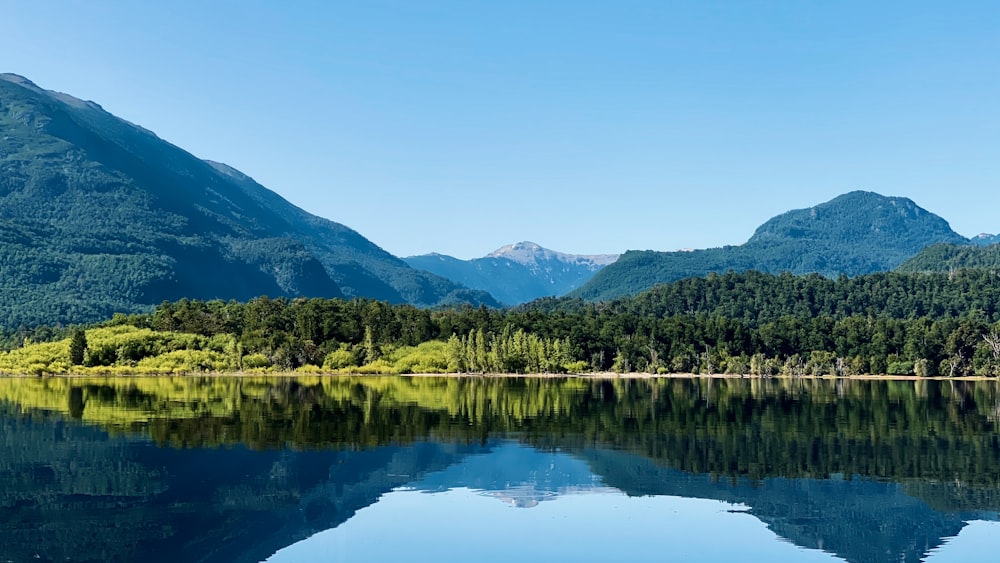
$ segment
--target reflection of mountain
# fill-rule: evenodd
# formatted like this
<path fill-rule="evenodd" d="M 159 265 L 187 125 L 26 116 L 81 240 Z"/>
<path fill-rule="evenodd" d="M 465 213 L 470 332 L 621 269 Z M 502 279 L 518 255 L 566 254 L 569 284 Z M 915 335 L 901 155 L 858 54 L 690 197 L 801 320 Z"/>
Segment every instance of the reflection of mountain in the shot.
<path fill-rule="evenodd" d="M 593 474 L 588 465 L 578 458 L 552 451 L 542 451 L 510 441 L 497 443 L 488 453 L 468 457 L 445 470 L 427 475 L 423 480 L 409 485 L 418 490 L 430 492 L 438 492 L 462 487 L 481 491 L 485 494 L 517 507 L 530 508 L 543 501 L 556 499 L 559 495 L 585 493 L 611 490 L 602 485 L 600 478 Z"/>
<path fill-rule="evenodd" d="M 259 561 L 285 546 L 348 520 L 357 510 L 375 503 L 382 494 L 433 471 L 442 469 L 483 447 L 423 442 L 404 447 L 387 446 L 365 451 L 254 451 L 241 447 L 218 449 L 161 449 L 142 438 L 123 436 L 112 437 L 102 431 L 41 416 L 25 418 L 9 414 L 0 416 L 0 521 L 4 522 L 4 533 L 0 535 L 0 561 Z"/>
<path fill-rule="evenodd" d="M 772 531 L 801 547 L 824 550 L 853 563 L 872 563 L 884 561 L 918 562 L 947 538 L 958 534 L 969 519 L 1000 520 L 997 512 L 967 509 L 969 492 L 979 491 L 981 501 L 985 490 L 957 487 L 947 483 L 892 483 L 859 478 L 799 479 L 769 478 L 758 481 L 719 479 L 711 475 L 690 473 L 658 465 L 649 459 L 613 449 L 589 448 L 567 451 L 543 451 L 507 441 L 482 454 L 469 457 L 410 486 L 418 490 L 434 492 L 458 488 L 478 490 L 518 507 L 532 507 L 545 500 L 554 500 L 563 495 L 621 490 L 630 495 L 675 496 L 716 500 L 750 507 L 749 513 L 765 523 Z M 923 498 L 926 494 L 955 507 L 950 510 L 935 509 Z"/>
<path fill-rule="evenodd" d="M 688 473 L 656 465 L 647 459 L 613 450 L 585 449 L 576 454 L 590 463 L 595 473 L 600 474 L 608 485 L 632 495 L 667 495 L 711 499 L 750 506 L 750 513 L 768 525 L 771 530 L 799 546 L 827 551 L 854 563 L 873 563 L 886 561 L 919 562 L 946 538 L 956 536 L 970 518 L 1000 520 L 996 512 L 938 512 L 923 500 L 910 495 L 906 485 L 865 479 L 847 479 L 837 476 L 826 479 L 799 479 L 769 478 L 754 482 L 745 479 L 721 480 L 709 475 Z M 927 486 L 947 496 L 947 484 Z"/>

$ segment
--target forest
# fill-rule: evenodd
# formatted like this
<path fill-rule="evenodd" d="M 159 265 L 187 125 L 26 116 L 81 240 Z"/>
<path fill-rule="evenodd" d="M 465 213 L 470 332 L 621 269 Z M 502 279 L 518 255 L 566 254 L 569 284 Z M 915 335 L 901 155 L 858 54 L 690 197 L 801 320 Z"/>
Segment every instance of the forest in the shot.
<path fill-rule="evenodd" d="M 545 299 L 511 309 L 468 307 L 426 309 L 371 300 L 256 298 L 246 302 L 184 300 L 161 303 L 151 314 L 117 315 L 105 322 L 85 327 L 41 327 L 5 333 L 8 351 L 0 354 L 0 372 L 23 374 L 113 374 L 117 373 L 284 372 L 380 374 L 421 373 L 558 373 L 621 372 L 770 375 L 838 375 L 997 376 L 1000 372 L 1000 282 L 993 271 L 969 270 L 945 273 L 885 273 L 831 279 L 816 275 L 799 276 L 753 272 L 717 274 L 662 285 L 637 296 L 599 304 L 570 299 Z"/>

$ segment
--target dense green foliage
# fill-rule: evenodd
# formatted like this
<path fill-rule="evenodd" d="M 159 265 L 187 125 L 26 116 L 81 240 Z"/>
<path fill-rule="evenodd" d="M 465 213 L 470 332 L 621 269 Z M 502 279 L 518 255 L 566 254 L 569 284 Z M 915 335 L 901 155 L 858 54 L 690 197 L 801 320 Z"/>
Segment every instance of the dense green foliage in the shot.
<path fill-rule="evenodd" d="M 934 319 L 962 317 L 975 314 L 990 322 L 1000 321 L 1000 279 L 995 273 L 984 271 L 962 271 L 949 274 L 918 274 L 880 273 L 850 278 L 843 276 L 833 279 L 816 275 L 796 276 L 786 273 L 775 275 L 747 271 L 687 279 L 660 286 L 637 296 L 593 307 L 641 317 L 666 317 L 703 314 L 722 316 L 742 321 L 754 327 L 786 317 L 809 319 L 826 316 L 838 319 L 854 316 L 888 317 L 896 319 L 929 318 Z M 548 307 L 558 303 L 574 303 L 570 301 L 552 301 L 541 305 Z"/>
<path fill-rule="evenodd" d="M 965 269 L 975 269 L 995 271 L 1000 270 L 1000 245 L 996 244 L 991 245 L 975 246 L 947 244 L 940 244 L 928 247 L 918 254 L 900 265 L 896 271 L 903 272 L 952 272 Z"/>
<path fill-rule="evenodd" d="M 613 264 L 597 273 L 592 280 L 570 295 L 590 300 L 605 300 L 635 294 L 658 285 L 689 277 L 731 271 L 756 270 L 773 273 L 788 271 L 795 274 L 818 273 L 825 276 L 858 275 L 891 270 L 929 245 L 937 243 L 967 243 L 966 239 L 950 229 L 947 222 L 905 198 L 885 197 L 874 193 L 855 191 L 809 209 L 790 211 L 763 223 L 746 244 L 713 249 L 678 252 L 630 251 Z"/>
<path fill-rule="evenodd" d="M 990 271 L 966 271 L 953 274 L 875 274 L 853 278 L 842 276 L 834 280 L 817 275 L 798 277 L 789 274 L 773 275 L 750 271 L 682 280 L 633 297 L 606 304 L 591 305 L 577 300 L 551 300 L 534 305 L 547 315 L 574 315 L 595 319 L 596 326 L 617 328 L 614 353 L 636 370 L 673 372 L 778 374 L 850 374 L 871 373 L 939 375 L 997 375 L 997 334 L 1000 329 L 1000 280 Z M 607 341 L 587 351 L 606 356 L 610 352 Z"/>
<path fill-rule="evenodd" d="M 256 296 L 366 296 L 427 306 L 456 303 L 497 304 L 489 295 L 467 290 L 443 278 L 414 270 L 345 226 L 312 216 L 230 168 L 202 161 L 143 129 L 112 116 L 97 105 L 41 89 L 20 77 L 0 74 L 0 272 L 0 326 L 11 329 L 42 324 L 93 322 L 115 314 L 148 311 L 159 301 L 185 298 L 246 300 Z"/>
<path fill-rule="evenodd" d="M 62 340 L 28 346 L 0 355 L 0 370 L 10 373 L 120 372 L 167 373 L 262 370 L 365 373 L 511 372 L 515 373 L 609 371 L 624 372 L 779 375 L 824 375 L 879 374 L 931 376 L 1000 375 L 1000 280 L 992 272 L 971 270 L 950 274 L 878 274 L 830 279 L 819 276 L 770 275 L 752 271 L 681 280 L 628 299 L 598 304 L 569 299 L 548 299 L 510 310 L 467 307 L 434 311 L 370 300 L 256 298 L 246 303 L 185 300 L 161 303 L 152 314 L 115 317 L 106 327 L 89 329 L 84 367 L 72 367 L 70 334 L 55 333 Z"/>

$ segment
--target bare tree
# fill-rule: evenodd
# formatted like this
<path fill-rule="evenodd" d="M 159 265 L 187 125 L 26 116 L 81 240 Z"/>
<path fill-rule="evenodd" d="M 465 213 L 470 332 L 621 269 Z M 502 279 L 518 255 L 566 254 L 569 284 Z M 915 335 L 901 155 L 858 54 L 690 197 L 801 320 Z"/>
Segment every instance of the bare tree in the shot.
<path fill-rule="evenodd" d="M 983 340 L 990 346 L 993 356 L 994 361 L 1000 361 L 1000 335 L 995 330 L 982 336 Z"/>

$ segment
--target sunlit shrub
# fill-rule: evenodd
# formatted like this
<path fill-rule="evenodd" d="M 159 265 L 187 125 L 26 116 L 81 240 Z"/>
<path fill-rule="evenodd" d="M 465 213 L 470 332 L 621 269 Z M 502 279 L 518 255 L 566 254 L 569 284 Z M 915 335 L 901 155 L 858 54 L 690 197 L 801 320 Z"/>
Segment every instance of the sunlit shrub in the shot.
<path fill-rule="evenodd" d="M 244 370 L 251 370 L 270 367 L 271 363 L 269 359 L 263 354 L 259 353 L 250 354 L 242 357 L 242 361 Z"/>
<path fill-rule="evenodd" d="M 323 369 L 329 371 L 340 370 L 345 368 L 354 366 L 353 358 L 353 354 L 348 350 L 346 346 L 342 346 L 342 347 L 327 354 L 323 363 Z"/>
<path fill-rule="evenodd" d="M 158 356 L 142 359 L 135 367 L 157 373 L 182 373 L 212 371 L 224 371 L 230 367 L 224 356 L 217 352 L 205 350 L 176 350 Z"/>
<path fill-rule="evenodd" d="M 367 374 L 384 374 L 389 375 L 398 373 L 395 367 L 383 359 L 378 359 L 378 360 L 356 368 L 351 371 L 354 373 L 366 375 Z"/>

